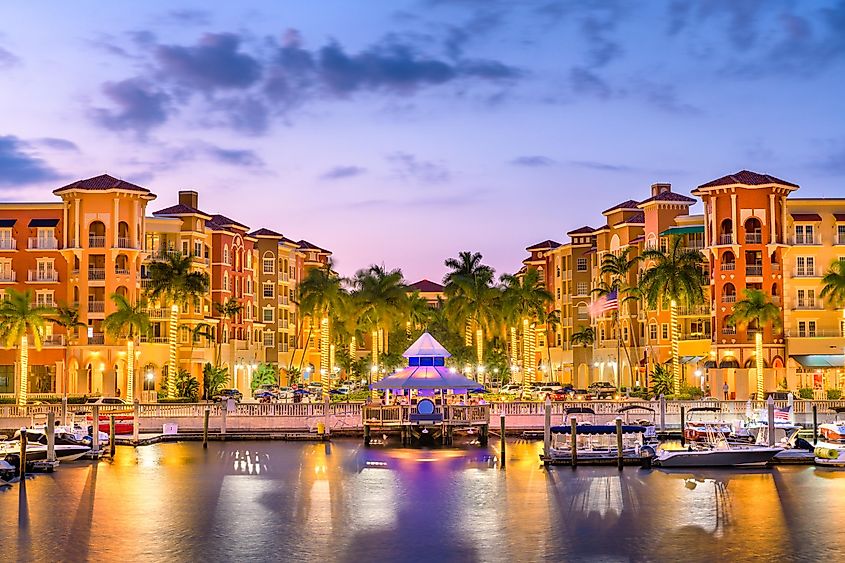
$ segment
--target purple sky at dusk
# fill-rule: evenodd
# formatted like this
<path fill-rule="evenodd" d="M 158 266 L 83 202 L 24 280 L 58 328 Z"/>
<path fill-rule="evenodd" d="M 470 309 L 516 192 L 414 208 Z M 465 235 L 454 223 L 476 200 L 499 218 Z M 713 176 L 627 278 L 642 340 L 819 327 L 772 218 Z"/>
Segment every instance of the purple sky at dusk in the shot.
<path fill-rule="evenodd" d="M 345 275 L 374 262 L 402 268 L 408 280 L 443 277 L 443 259 L 462 250 L 479 250 L 499 273 L 517 270 L 527 245 L 550 238 L 565 242 L 567 229 L 600 222 L 600 211 L 629 198 L 645 198 L 652 182 L 671 182 L 678 192 L 743 168 L 772 174 L 803 186 L 797 196 L 843 196 L 845 185 L 845 2 L 740 1 L 728 0 L 662 2 L 513 0 L 344 1 L 214 3 L 190 2 L 3 4 L 0 13 L 0 201 L 52 200 L 51 190 L 73 180 L 106 172 L 146 186 L 159 195 L 149 212 L 174 204 L 177 189 L 198 189 L 202 210 L 223 213 L 255 228 L 265 227 L 332 249 L 338 269 Z"/>

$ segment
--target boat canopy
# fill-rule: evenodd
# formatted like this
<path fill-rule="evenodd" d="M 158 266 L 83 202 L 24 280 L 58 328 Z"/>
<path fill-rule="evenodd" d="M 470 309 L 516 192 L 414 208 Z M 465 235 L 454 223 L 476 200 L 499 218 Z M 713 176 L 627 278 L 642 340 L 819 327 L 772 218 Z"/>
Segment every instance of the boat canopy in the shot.
<path fill-rule="evenodd" d="M 657 412 L 653 408 L 645 406 L 639 405 L 629 405 L 621 407 L 616 413 L 620 413 L 627 412 L 637 410 L 650 412 L 652 413 Z"/>
<path fill-rule="evenodd" d="M 565 415 L 576 414 L 595 414 L 595 412 L 592 408 L 586 407 L 571 407 L 565 409 Z"/>
<path fill-rule="evenodd" d="M 577 428 L 577 435 L 601 435 L 616 434 L 616 425 L 579 425 Z M 647 431 L 647 427 L 636 425 L 622 425 L 622 434 L 644 433 Z M 551 433 L 563 434 L 567 434 L 571 433 L 571 426 L 551 426 Z"/>
<path fill-rule="evenodd" d="M 721 407 L 715 406 L 706 406 L 704 407 L 692 407 L 687 410 L 687 414 L 695 412 L 720 412 L 722 411 Z"/>

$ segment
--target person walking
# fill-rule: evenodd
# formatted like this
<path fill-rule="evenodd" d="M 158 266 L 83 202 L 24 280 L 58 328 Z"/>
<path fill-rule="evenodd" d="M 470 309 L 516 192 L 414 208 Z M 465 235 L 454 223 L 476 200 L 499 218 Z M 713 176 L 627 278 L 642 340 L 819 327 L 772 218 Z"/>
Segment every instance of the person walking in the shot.
<path fill-rule="evenodd" d="M 723 385 L 723 391 L 724 399 L 726 402 L 729 398 L 729 386 L 727 382 L 726 381 Z"/>

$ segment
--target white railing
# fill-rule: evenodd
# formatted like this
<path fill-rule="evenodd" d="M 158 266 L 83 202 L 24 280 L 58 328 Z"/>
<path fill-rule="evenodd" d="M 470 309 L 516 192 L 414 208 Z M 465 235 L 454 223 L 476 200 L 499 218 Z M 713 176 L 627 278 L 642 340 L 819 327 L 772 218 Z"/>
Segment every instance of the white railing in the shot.
<path fill-rule="evenodd" d="M 104 236 L 93 235 L 89 235 L 88 240 L 89 238 L 89 248 L 105 248 L 105 241 L 106 237 Z"/>
<path fill-rule="evenodd" d="M 6 271 L 0 272 L 0 282 L 16 282 L 16 272 L 13 270 Z"/>
<path fill-rule="evenodd" d="M 736 263 L 734 262 L 722 262 L 721 265 L 720 270 L 723 271 L 735 271 L 736 267 Z"/>
<path fill-rule="evenodd" d="M 722 298 L 722 302 L 725 303 L 735 303 L 736 301 L 736 294 L 724 294 Z"/>
<path fill-rule="evenodd" d="M 821 244 L 819 235 L 797 235 L 790 238 L 789 242 L 793 245 L 819 245 Z"/>
<path fill-rule="evenodd" d="M 753 232 L 745 234 L 745 240 L 746 244 L 760 244 L 762 241 L 762 234 L 759 232 Z"/>
<path fill-rule="evenodd" d="M 724 245 L 734 244 L 733 243 L 733 235 L 731 234 L 723 234 L 719 235 L 719 244 Z"/>
<path fill-rule="evenodd" d="M 93 281 L 98 281 L 105 280 L 105 268 L 88 268 L 88 280 Z"/>
<path fill-rule="evenodd" d="M 814 268 L 810 268 L 804 267 L 806 268 L 798 268 L 795 273 L 795 277 L 816 277 L 817 275 Z"/>
<path fill-rule="evenodd" d="M 32 282 L 58 282 L 59 280 L 58 271 L 54 270 L 28 270 L 28 276 L 27 281 Z"/>
<path fill-rule="evenodd" d="M 54 238 L 30 237 L 28 240 L 28 249 L 55 250 L 59 248 L 58 240 Z"/>
<path fill-rule="evenodd" d="M 100 313 L 104 312 L 105 301 L 88 301 L 88 313 Z"/>
<path fill-rule="evenodd" d="M 13 238 L 9 239 L 0 239 L 0 250 L 16 250 L 16 240 Z"/>

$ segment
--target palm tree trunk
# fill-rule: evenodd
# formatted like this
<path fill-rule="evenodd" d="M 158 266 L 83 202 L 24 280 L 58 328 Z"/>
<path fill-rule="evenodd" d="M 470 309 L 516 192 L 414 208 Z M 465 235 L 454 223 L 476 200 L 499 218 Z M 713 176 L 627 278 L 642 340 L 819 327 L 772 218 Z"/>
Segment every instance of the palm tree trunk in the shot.
<path fill-rule="evenodd" d="M 759 328 L 755 334 L 755 354 L 757 393 L 756 399 L 759 401 L 763 400 L 764 394 L 763 371 L 763 359 L 762 355 L 763 351 L 762 338 L 762 328 Z"/>
<path fill-rule="evenodd" d="M 127 339 L 127 388 L 126 397 L 130 402 L 134 402 L 135 398 L 134 393 L 134 365 L 135 361 L 134 348 L 134 341 L 131 337 Z"/>
<path fill-rule="evenodd" d="M 476 347 L 477 361 L 478 365 L 481 365 L 483 360 L 483 345 L 484 347 L 483 338 L 483 329 L 479 326 L 476 331 L 475 338 L 476 336 Z"/>
<path fill-rule="evenodd" d="M 465 327 L 464 337 L 465 341 L 465 347 L 472 347 L 472 337 L 473 339 L 472 330 L 472 325 L 471 321 L 467 321 Z"/>
<path fill-rule="evenodd" d="M 21 337 L 20 346 L 20 375 L 18 399 L 18 406 L 25 406 L 27 402 L 28 378 L 28 338 L 26 334 Z"/>
<path fill-rule="evenodd" d="M 518 365 L 519 356 L 518 351 L 517 329 L 515 326 L 511 326 L 509 330 L 510 330 L 510 340 L 511 348 L 510 353 L 511 367 Z"/>
<path fill-rule="evenodd" d="M 167 396 L 173 399 L 176 395 L 176 382 L 178 366 L 177 359 L 178 350 L 177 347 L 177 334 L 179 306 L 176 304 L 171 305 L 169 325 L 169 358 L 168 369 Z"/>
<path fill-rule="evenodd" d="M 372 362 L 377 371 L 379 367 L 379 344 L 378 342 L 379 332 L 377 328 L 371 332 L 372 345 L 371 343 L 372 358 Z"/>
<path fill-rule="evenodd" d="M 674 392 L 676 395 L 680 393 L 681 375 L 681 367 L 679 359 L 679 340 L 678 317 L 677 302 L 672 299 L 670 303 L 671 341 L 672 367 L 673 371 L 674 387 Z"/>
<path fill-rule="evenodd" d="M 313 330 L 313 323 L 309 317 L 309 326 L 308 335 L 305 342 L 305 346 L 303 348 L 303 353 L 300 361 L 299 370 L 301 374 L 302 372 L 306 354 L 309 346 Z"/>
<path fill-rule="evenodd" d="M 320 326 L 320 369 L 321 379 L 328 375 L 329 365 L 329 320 L 327 316 L 325 316 L 321 319 Z"/>

